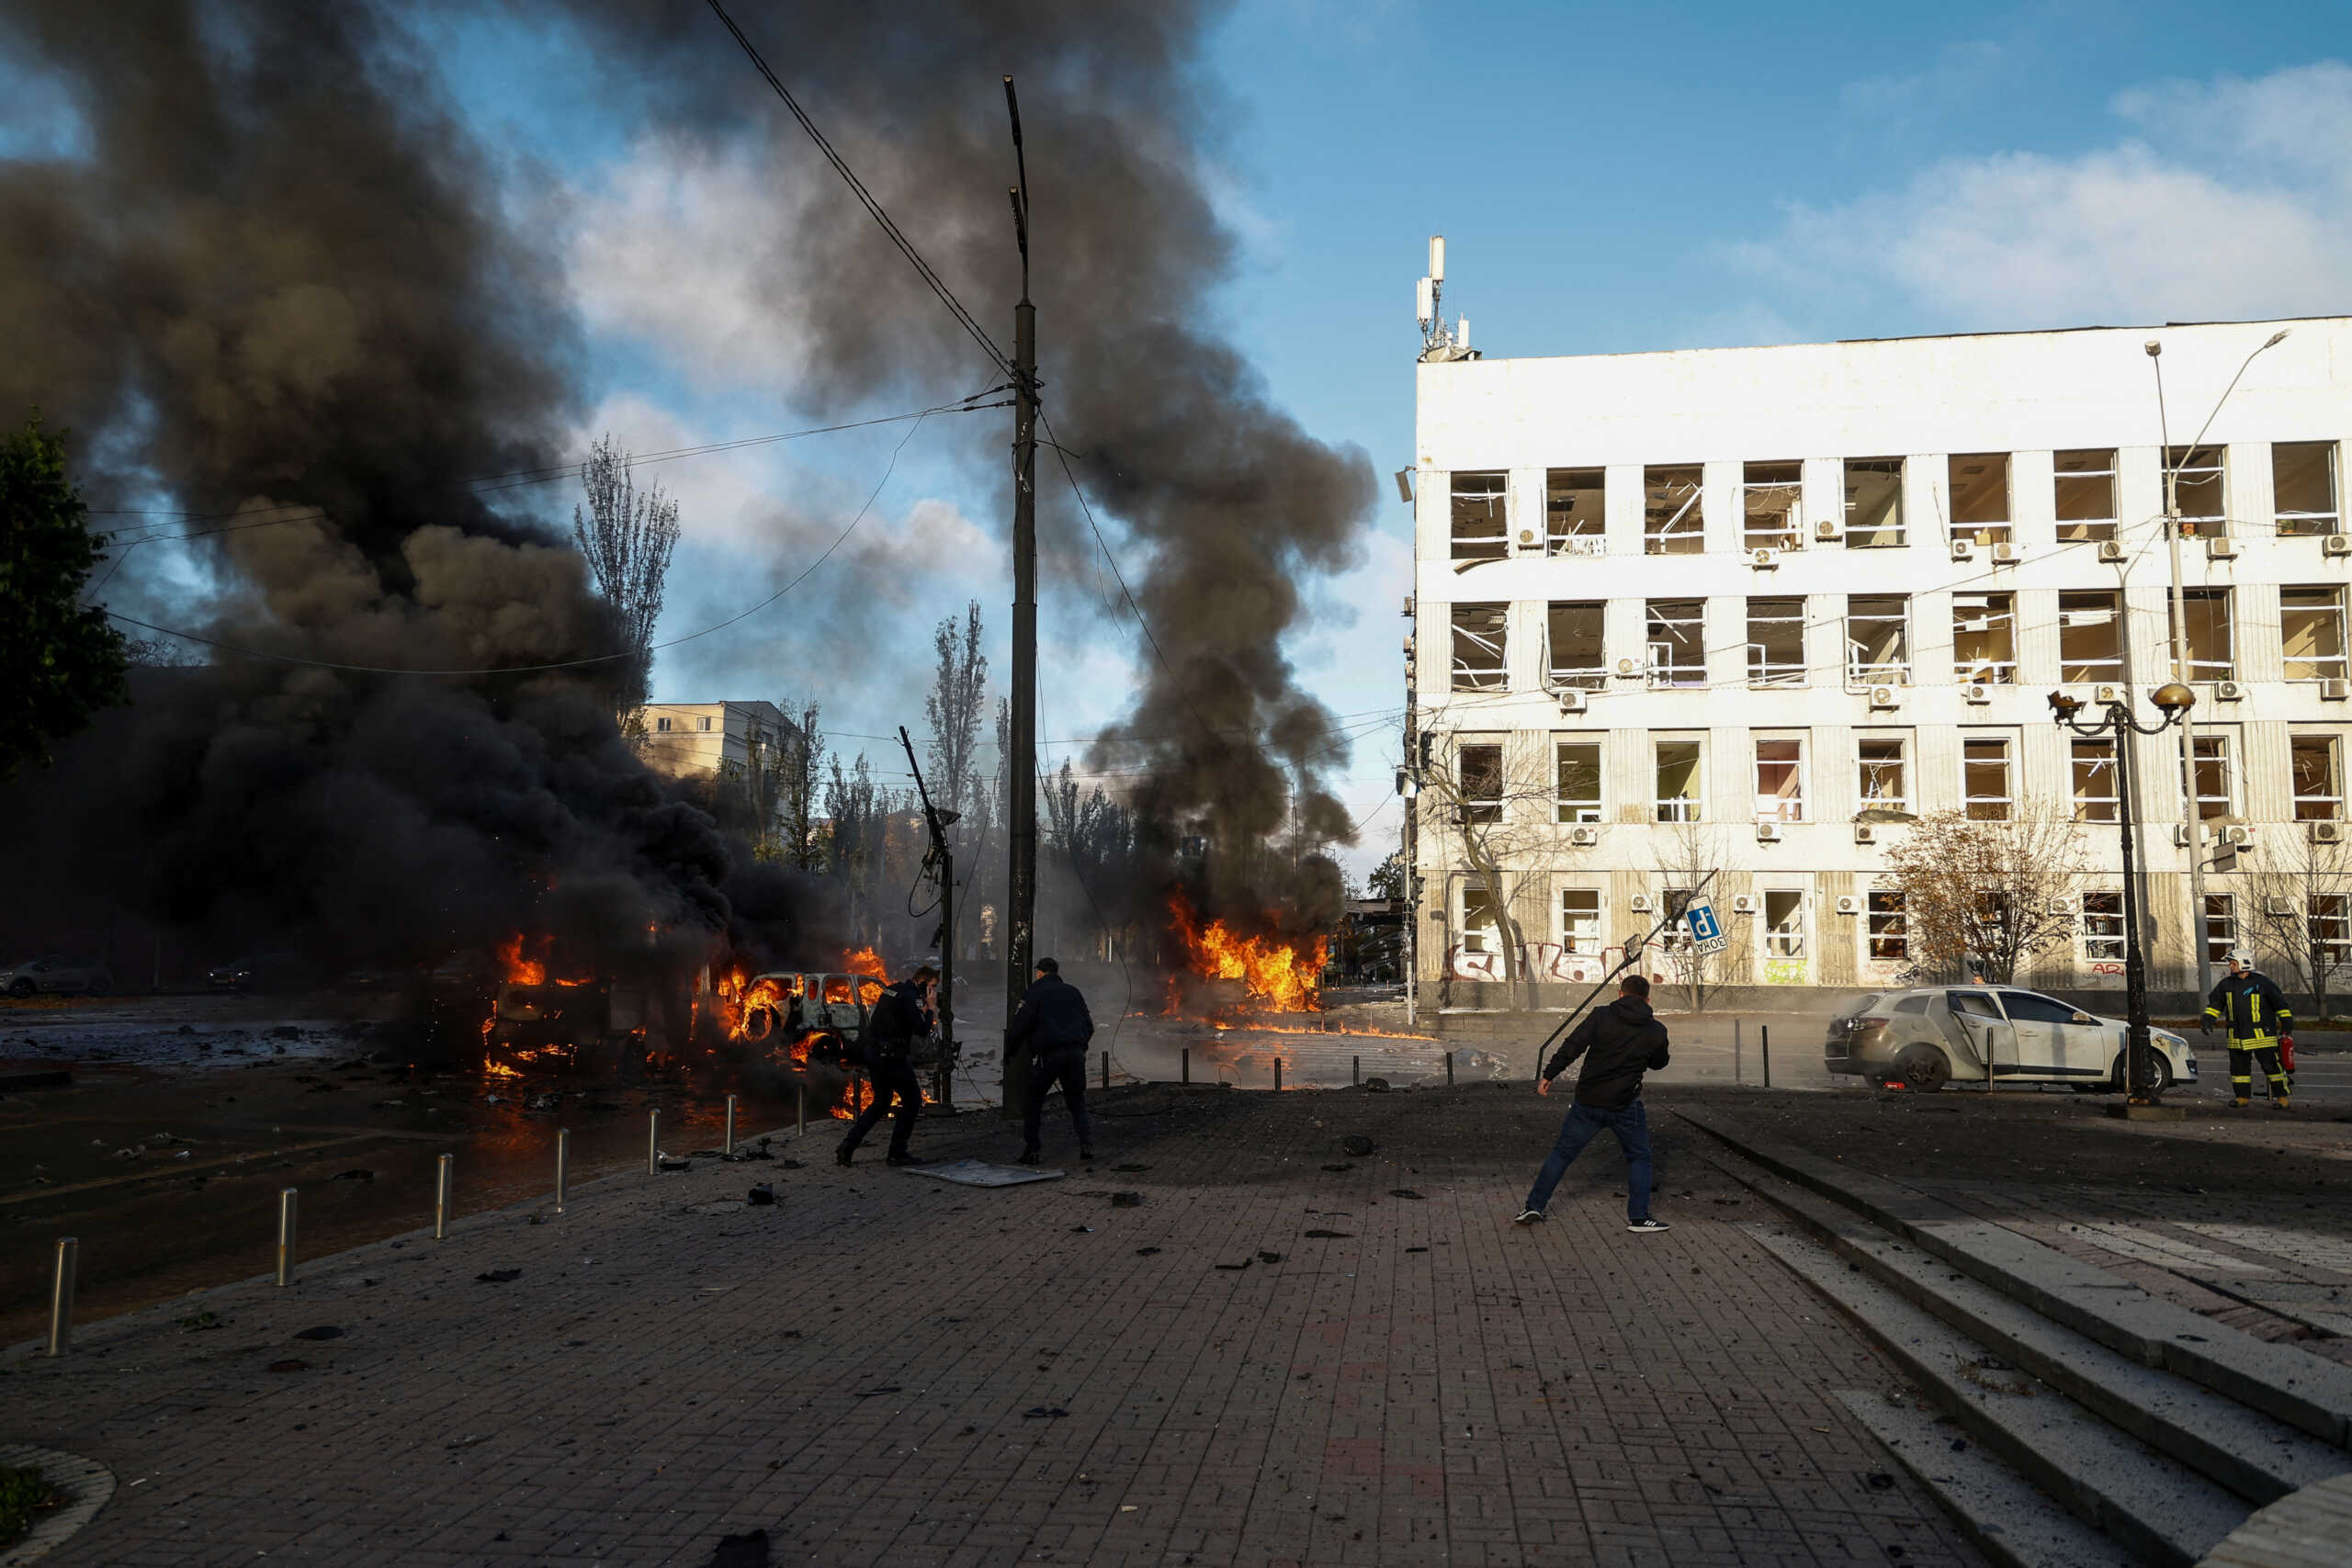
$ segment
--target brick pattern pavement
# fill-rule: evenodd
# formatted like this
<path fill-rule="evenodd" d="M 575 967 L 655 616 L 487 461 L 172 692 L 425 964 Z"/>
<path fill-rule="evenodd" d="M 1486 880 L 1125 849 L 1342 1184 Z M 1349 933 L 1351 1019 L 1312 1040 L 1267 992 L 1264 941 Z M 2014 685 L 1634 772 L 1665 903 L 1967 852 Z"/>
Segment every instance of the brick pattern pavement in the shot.
<path fill-rule="evenodd" d="M 1623 1232 L 1622 1164 L 1600 1145 L 1570 1174 L 1545 1227 L 1507 1224 L 1564 1107 L 1483 1085 L 1413 1094 L 1120 1091 L 1105 1098 L 1099 1165 L 1057 1184 L 978 1191 L 862 1164 L 839 1171 L 820 1137 L 793 1147 L 808 1167 L 730 1166 L 600 1182 L 539 1225 L 522 1209 L 470 1218 L 444 1244 L 415 1235 L 309 1264 L 294 1290 L 251 1283 L 87 1328 L 69 1360 L 6 1359 L 4 1434 L 102 1459 L 122 1487 L 97 1522 L 50 1560 L 63 1564 L 703 1563 L 720 1534 L 766 1528 L 779 1564 L 1541 1564 L 1975 1563 L 1980 1560 L 1834 1396 L 1896 1380 L 1808 1291 L 1733 1227 L 1756 1203 L 1699 1159 L 1698 1135 L 1658 1115 L 1664 1236 Z M 1018 1140 L 992 1119 L 924 1125 L 919 1149 L 1009 1156 Z M 691 1213 L 773 1178 L 777 1207 Z M 1339 1137 L 1360 1131 L 1382 1146 L 1337 1174 Z M 203 1308 L 227 1325 L 187 1333 L 172 1320 Z M 296 1331 L 331 1324 L 343 1337 L 303 1342 Z"/>

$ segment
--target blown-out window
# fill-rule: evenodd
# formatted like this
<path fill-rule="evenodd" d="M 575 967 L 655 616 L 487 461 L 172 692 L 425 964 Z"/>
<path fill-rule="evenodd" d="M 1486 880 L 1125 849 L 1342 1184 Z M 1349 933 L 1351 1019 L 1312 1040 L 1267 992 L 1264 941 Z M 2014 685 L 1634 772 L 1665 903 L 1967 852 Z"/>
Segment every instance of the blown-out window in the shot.
<path fill-rule="evenodd" d="M 2336 739 L 2330 735 L 2301 735 L 2290 738 L 2290 777 L 2295 819 L 2299 821 L 2336 820 L 2342 816 L 2342 798 Z"/>
<path fill-rule="evenodd" d="M 1598 956 L 1602 951 L 1600 890 L 1590 888 L 1567 888 L 1560 891 L 1559 923 L 1559 943 L 1566 953 L 1582 956 Z"/>
<path fill-rule="evenodd" d="M 1798 549 L 1804 544 L 1802 507 L 1802 463 L 1792 462 L 1747 462 L 1742 469 L 1743 548 Z"/>
<path fill-rule="evenodd" d="M 1849 682 L 1856 684 L 1908 683 L 1910 669 L 1907 651 L 1907 598 L 1896 595 L 1857 595 L 1849 598 L 1847 628 Z"/>
<path fill-rule="evenodd" d="M 2075 739 L 2071 744 L 2072 799 L 2076 821 L 2115 822 L 2118 818 L 2120 797 L 2117 784 L 2115 750 L 2111 739 Z"/>
<path fill-rule="evenodd" d="M 2116 449 L 2062 450 L 2054 454 L 2054 499 L 2058 539 L 2069 542 L 2108 541 L 2116 538 Z"/>
<path fill-rule="evenodd" d="M 1547 605 L 1546 634 L 1546 677 L 1554 687 L 1601 690 L 1607 685 L 1604 631 L 1604 605 L 1600 603 L 1553 603 Z"/>
<path fill-rule="evenodd" d="M 1602 554 L 1605 527 L 1605 474 L 1602 468 L 1550 468 L 1546 478 L 1547 553 L 1552 555 Z"/>
<path fill-rule="evenodd" d="M 1645 552 L 1650 555 L 1697 554 L 1704 549 L 1701 467 L 1692 465 L 1673 467 L 1651 467 L 1645 469 Z"/>
<path fill-rule="evenodd" d="M 1458 692 L 1499 692 L 1508 688 L 1507 633 L 1508 607 L 1506 604 L 1456 604 L 1453 608 L 1452 690 Z"/>
<path fill-rule="evenodd" d="M 2275 515 L 2278 534 L 2282 536 L 2326 535 L 2341 530 L 2336 479 L 2337 447 L 2335 442 L 2276 443 L 2272 448 Z"/>
<path fill-rule="evenodd" d="M 1660 740 L 1654 743 L 1656 820 L 1668 824 L 1700 821 L 1702 807 L 1702 746 L 1698 740 Z"/>
<path fill-rule="evenodd" d="M 2168 447 L 2165 459 L 2173 497 L 2184 536 L 2219 536 L 2226 532 L 2225 476 L 2224 449 L 2219 446 Z"/>
<path fill-rule="evenodd" d="M 1574 739 L 1555 743 L 1555 821 L 1567 824 L 1588 824 L 1602 822 L 1601 779 L 1601 744 L 1598 740 Z"/>
<path fill-rule="evenodd" d="M 1804 821 L 1804 763 L 1803 741 L 1796 739 L 1759 739 L 1756 741 L 1755 817 L 1758 821 L 1793 823 Z"/>
<path fill-rule="evenodd" d="M 2285 679 L 2291 681 L 2312 681 L 2344 678 L 2346 674 L 2345 620 L 2341 590 L 2334 587 L 2289 587 L 2281 590 L 2281 636 Z"/>
<path fill-rule="evenodd" d="M 1804 633 L 1805 626 L 1804 602 L 1801 597 L 1747 600 L 1748 678 L 1750 685 L 1802 685 L 1805 683 Z"/>
<path fill-rule="evenodd" d="M 1847 459 L 1844 464 L 1845 512 L 1845 542 L 1849 547 L 1894 547 L 1906 543 L 1903 504 L 1904 460 L 1898 457 Z"/>
<path fill-rule="evenodd" d="M 2122 894 L 2112 891 L 2085 892 L 2081 897 L 2080 933 L 2083 957 L 2086 961 L 2121 961 L 2125 954 L 2125 924 Z"/>
<path fill-rule="evenodd" d="M 1500 559 L 1507 554 L 1507 475 L 1500 471 L 1455 473 L 1452 476 L 1451 495 L 1452 558 L 1458 561 Z"/>
<path fill-rule="evenodd" d="M 1503 746 L 1497 742 L 1471 742 L 1459 746 L 1459 795 L 1464 823 L 1492 823 L 1501 818 L 1504 792 Z"/>
<path fill-rule="evenodd" d="M 2119 596 L 2111 591 L 2062 592 L 2059 597 L 2059 646 L 2062 681 L 2072 682 L 2113 682 L 2120 680 L 2121 670 Z"/>
<path fill-rule="evenodd" d="M 1703 600 L 1648 601 L 1645 633 L 1649 682 L 1654 686 L 1682 688 L 1702 687 L 1707 683 L 1703 628 Z"/>
<path fill-rule="evenodd" d="M 1957 593 L 1953 595 L 1954 679 L 1962 683 L 2002 684 L 2013 682 L 2016 671 L 2013 600 L 2010 593 Z"/>
<path fill-rule="evenodd" d="M 2008 820 L 2012 810 L 2009 741 L 2000 737 L 1971 737 L 1963 739 L 1963 802 L 1966 818 L 1974 820 Z"/>
<path fill-rule="evenodd" d="M 1858 742 L 1858 792 L 1861 809 L 1908 811 L 1906 750 L 1905 740 L 1898 737 L 1864 738 Z"/>
<path fill-rule="evenodd" d="M 1951 511 L 1951 526 L 1952 538 L 1986 546 L 2008 542 L 2011 536 L 2010 457 L 2005 454 L 1953 455 L 1947 462 Z"/>
<path fill-rule="evenodd" d="M 2226 588 L 2195 588 L 2182 593 L 2188 680 L 2195 682 L 2227 681 L 2234 678 L 2233 645 L 2230 594 Z M 2171 632 L 2171 604 L 2167 603 L 2167 649 Z"/>
<path fill-rule="evenodd" d="M 1868 953 L 1871 960 L 1879 963 L 1902 962 L 1907 959 L 1907 927 L 1902 893 L 1898 890 L 1871 890 L 1866 897 L 1866 912 Z"/>

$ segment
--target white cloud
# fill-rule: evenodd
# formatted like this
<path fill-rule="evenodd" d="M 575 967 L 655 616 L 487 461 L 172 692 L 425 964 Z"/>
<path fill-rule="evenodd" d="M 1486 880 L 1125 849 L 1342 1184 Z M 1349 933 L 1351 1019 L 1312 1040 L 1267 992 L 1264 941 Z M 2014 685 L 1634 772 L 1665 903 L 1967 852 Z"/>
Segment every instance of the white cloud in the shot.
<path fill-rule="evenodd" d="M 2352 247 L 2352 67 L 2327 62 L 2248 80 L 2161 84 L 2120 96 L 2114 108 L 2140 135 L 2072 158 L 2018 152 L 1939 162 L 1899 190 L 1870 194 L 1831 208 L 1792 209 L 1776 237 L 1737 250 L 1741 261 L 1798 292 L 1819 291 L 1825 299 L 1881 291 L 1931 311 L 1953 327 L 2062 325 L 2086 322 L 2321 314 L 2347 308 L 2344 257 Z"/>

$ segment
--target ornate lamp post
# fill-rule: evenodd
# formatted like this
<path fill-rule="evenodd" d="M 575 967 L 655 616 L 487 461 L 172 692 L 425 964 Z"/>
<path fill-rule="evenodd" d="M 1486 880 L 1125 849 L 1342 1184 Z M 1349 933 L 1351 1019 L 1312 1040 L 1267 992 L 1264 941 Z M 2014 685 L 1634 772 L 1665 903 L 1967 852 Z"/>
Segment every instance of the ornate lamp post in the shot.
<path fill-rule="evenodd" d="M 2179 682 L 2162 684 L 2151 696 L 2163 717 L 2157 725 L 2142 725 L 2133 716 L 2127 703 L 2120 700 L 2106 705 L 2104 717 L 2086 725 L 2075 717 L 2087 705 L 2055 690 L 2047 696 L 2057 725 L 2086 739 L 2111 734 L 2114 743 L 2122 853 L 2127 1017 L 2125 1086 L 2130 1105 L 2156 1105 L 2161 1091 L 2154 1080 L 2145 975 L 2142 947 L 2130 748 L 2130 736 L 2160 734 L 2183 721 L 2195 703 L 2195 693 Z"/>

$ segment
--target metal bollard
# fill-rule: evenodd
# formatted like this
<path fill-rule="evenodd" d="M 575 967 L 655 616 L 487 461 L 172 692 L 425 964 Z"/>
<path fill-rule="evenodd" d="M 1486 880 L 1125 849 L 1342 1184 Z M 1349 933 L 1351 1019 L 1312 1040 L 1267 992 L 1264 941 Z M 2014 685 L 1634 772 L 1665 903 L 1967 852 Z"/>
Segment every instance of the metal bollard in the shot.
<path fill-rule="evenodd" d="M 1769 1089 L 1771 1086 L 1769 1031 L 1769 1025 L 1759 1025 L 1759 1044 L 1761 1062 L 1762 1087 Z"/>
<path fill-rule="evenodd" d="M 1111 1054 L 1106 1050 L 1101 1054 L 1102 1059 L 1101 1064 L 1102 1088 L 1106 1091 L 1111 1086 Z"/>
<path fill-rule="evenodd" d="M 1189 1085 L 1191 1081 L 1190 1073 L 1190 1052 L 1188 1046 L 1181 1051 L 1181 1082 L 1185 1085 Z"/>
<path fill-rule="evenodd" d="M 649 1113 L 649 1134 L 646 1167 L 648 1175 L 659 1174 L 659 1140 L 661 1111 L 656 1108 Z"/>
<path fill-rule="evenodd" d="M 554 1209 L 557 1213 L 564 1213 L 568 1188 L 569 1129 L 562 1129 L 558 1131 L 556 1145 L 556 1171 Z"/>
<path fill-rule="evenodd" d="M 1453 1053 L 1449 1050 L 1443 1053 L 1446 1083 L 1450 1089 L 1455 1085 L 1455 1065 Z"/>
<path fill-rule="evenodd" d="M 46 1353 L 51 1358 L 63 1356 L 70 1348 L 74 1303 L 78 1266 L 78 1239 L 65 1236 L 56 1242 L 49 1330 Z"/>
<path fill-rule="evenodd" d="M 298 1213 L 298 1189 L 287 1188 L 280 1190 L 276 1279 L 277 1287 L 288 1287 L 293 1282 Z"/>
<path fill-rule="evenodd" d="M 1743 1071 L 1744 1043 L 1742 1021 L 1735 1019 L 1733 1022 L 1734 1040 L 1735 1078 L 1736 1085 L 1743 1081 Z"/>
<path fill-rule="evenodd" d="M 736 1153 L 736 1124 L 738 1096 L 731 1093 L 726 1096 L 725 1112 L 724 1153 L 731 1157 Z"/>
<path fill-rule="evenodd" d="M 1273 1089 L 1278 1093 L 1282 1090 L 1283 1066 L 1282 1059 L 1278 1057 L 1273 1060 Z"/>
<path fill-rule="evenodd" d="M 1361 1055 L 1351 1056 L 1351 1083 L 1359 1088 L 1362 1082 L 1361 1061 Z"/>
<path fill-rule="evenodd" d="M 435 1240 L 447 1239 L 453 1189 L 454 1155 L 445 1153 L 439 1156 L 437 1161 L 435 1209 Z"/>
<path fill-rule="evenodd" d="M 808 1098 L 806 1084 L 801 1084 L 797 1089 L 797 1111 L 796 1136 L 805 1136 L 807 1130 Z"/>

